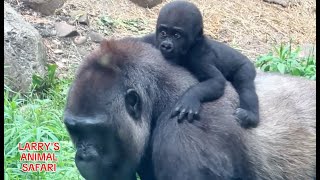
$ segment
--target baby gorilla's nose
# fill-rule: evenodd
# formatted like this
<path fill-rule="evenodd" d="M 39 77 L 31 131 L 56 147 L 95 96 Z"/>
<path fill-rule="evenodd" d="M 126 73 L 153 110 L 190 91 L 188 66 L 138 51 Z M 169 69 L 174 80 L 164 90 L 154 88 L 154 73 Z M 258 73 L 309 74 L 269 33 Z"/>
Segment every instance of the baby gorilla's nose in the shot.
<path fill-rule="evenodd" d="M 161 50 L 165 51 L 166 52 L 172 52 L 173 48 L 173 46 L 172 42 L 167 41 L 163 41 L 165 42 L 162 42 L 160 46 Z"/>

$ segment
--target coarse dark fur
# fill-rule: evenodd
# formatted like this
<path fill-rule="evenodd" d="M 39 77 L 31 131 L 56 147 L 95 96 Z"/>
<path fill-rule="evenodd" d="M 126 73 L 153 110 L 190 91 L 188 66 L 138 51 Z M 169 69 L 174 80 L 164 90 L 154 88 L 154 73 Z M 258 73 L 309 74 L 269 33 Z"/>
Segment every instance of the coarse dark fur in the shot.
<path fill-rule="evenodd" d="M 203 120 L 192 123 L 172 121 L 167 112 L 171 110 L 178 98 L 191 86 L 197 82 L 195 78 L 181 67 L 172 65 L 163 59 L 159 51 L 146 44 L 130 39 L 123 39 L 114 41 L 104 41 L 99 49 L 91 54 L 84 62 L 78 72 L 69 92 L 64 117 L 64 121 L 77 150 L 75 161 L 82 176 L 88 180 L 133 180 L 137 170 L 142 180 L 182 180 L 241 179 L 245 180 L 256 179 L 270 180 L 301 179 L 310 179 L 315 176 L 316 168 L 315 93 L 315 82 L 302 79 L 270 74 L 261 74 L 256 78 L 257 91 L 261 100 L 261 124 L 257 128 L 246 130 L 237 125 L 233 113 L 239 102 L 237 94 L 228 82 L 223 96 L 215 101 L 203 104 L 203 110 L 201 116 Z"/>
<path fill-rule="evenodd" d="M 157 23 L 155 34 L 150 34 L 141 38 L 142 41 L 149 43 L 161 50 L 163 56 L 169 61 L 173 62 L 186 68 L 196 76 L 200 83 L 189 88 L 179 99 L 172 113 L 173 116 L 179 115 L 178 118 L 179 122 L 186 117 L 191 122 L 196 118 L 199 112 L 201 103 L 215 100 L 219 98 L 223 95 L 226 81 L 230 81 L 239 95 L 240 99 L 240 103 L 239 107 L 235 112 L 237 119 L 242 127 L 247 128 L 257 127 L 259 120 L 259 104 L 257 95 L 255 91 L 254 80 L 256 76 L 255 67 L 248 58 L 236 50 L 222 43 L 210 39 L 203 34 L 203 23 L 202 16 L 198 8 L 192 3 L 185 1 L 174 1 L 165 5 L 160 11 Z"/>

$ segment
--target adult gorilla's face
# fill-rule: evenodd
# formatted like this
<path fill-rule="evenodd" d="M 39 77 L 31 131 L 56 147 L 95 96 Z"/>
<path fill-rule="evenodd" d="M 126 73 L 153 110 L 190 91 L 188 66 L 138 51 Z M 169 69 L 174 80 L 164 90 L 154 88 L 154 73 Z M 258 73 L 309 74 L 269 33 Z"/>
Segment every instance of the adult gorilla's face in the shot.
<path fill-rule="evenodd" d="M 149 61 L 149 59 L 157 59 L 161 58 L 160 52 L 144 44 L 128 40 L 120 41 L 103 41 L 97 51 L 90 54 L 84 61 L 78 72 L 68 95 L 67 103 L 64 115 L 64 122 L 69 133 L 77 150 L 75 158 L 76 165 L 81 175 L 88 180 L 125 180 L 134 178 L 136 170 L 142 156 L 149 137 L 151 109 L 152 105 L 147 92 L 146 93 L 145 87 L 150 84 L 150 75 L 143 76 L 140 74 L 145 74 L 139 64 L 133 62 L 139 62 L 143 65 L 142 61 Z"/>

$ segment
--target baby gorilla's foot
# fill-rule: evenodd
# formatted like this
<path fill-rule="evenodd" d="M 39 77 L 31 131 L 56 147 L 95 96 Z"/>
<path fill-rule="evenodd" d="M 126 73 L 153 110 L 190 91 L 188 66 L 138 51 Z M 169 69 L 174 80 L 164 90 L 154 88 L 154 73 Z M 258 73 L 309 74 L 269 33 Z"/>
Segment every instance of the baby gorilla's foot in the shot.
<path fill-rule="evenodd" d="M 250 111 L 241 108 L 237 108 L 235 113 L 236 119 L 241 126 L 241 127 L 246 128 L 252 128 L 257 127 L 258 123 L 259 123 L 259 119 L 258 119 L 257 115 L 256 115 Z"/>

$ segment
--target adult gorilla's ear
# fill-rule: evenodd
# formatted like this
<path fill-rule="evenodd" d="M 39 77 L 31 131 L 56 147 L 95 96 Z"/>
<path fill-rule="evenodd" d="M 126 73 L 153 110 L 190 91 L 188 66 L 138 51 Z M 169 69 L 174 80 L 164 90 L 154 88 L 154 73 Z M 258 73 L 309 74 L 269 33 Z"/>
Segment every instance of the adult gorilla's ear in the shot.
<path fill-rule="evenodd" d="M 132 118 L 136 120 L 137 120 L 141 117 L 142 105 L 141 99 L 138 93 L 133 89 L 128 89 L 125 95 L 125 104 L 127 111 Z"/>

